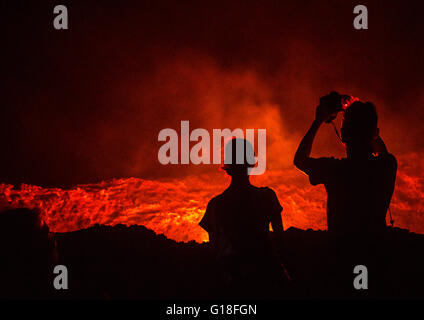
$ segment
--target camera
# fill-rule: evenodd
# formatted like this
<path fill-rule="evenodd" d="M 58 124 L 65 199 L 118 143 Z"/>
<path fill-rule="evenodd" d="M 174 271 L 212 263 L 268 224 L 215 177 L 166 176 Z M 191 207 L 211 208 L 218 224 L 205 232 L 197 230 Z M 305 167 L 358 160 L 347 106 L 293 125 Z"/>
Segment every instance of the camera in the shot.
<path fill-rule="evenodd" d="M 331 93 L 320 98 L 320 106 L 326 108 L 331 115 L 331 117 L 325 123 L 329 123 L 336 118 L 338 112 L 343 111 L 352 101 L 352 97 L 348 95 L 344 94 L 339 94 L 338 92 L 332 91 Z"/>

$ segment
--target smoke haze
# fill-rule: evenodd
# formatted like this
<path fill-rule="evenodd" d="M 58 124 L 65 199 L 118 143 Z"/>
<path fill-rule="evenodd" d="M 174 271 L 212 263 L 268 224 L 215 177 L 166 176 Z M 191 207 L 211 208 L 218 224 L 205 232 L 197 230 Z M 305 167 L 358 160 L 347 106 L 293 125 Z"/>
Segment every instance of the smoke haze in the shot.
<path fill-rule="evenodd" d="M 267 172 L 255 181 L 260 184 L 268 184 L 275 189 L 285 210 L 286 226 L 325 228 L 325 194 L 322 188 L 312 188 L 303 174 L 293 168 L 292 160 L 297 145 L 312 119 L 320 96 L 334 90 L 374 102 L 379 113 L 379 125 L 382 137 L 399 162 L 399 171 L 393 206 L 394 219 L 401 225 L 423 233 L 423 137 L 424 96 L 422 92 L 424 64 L 423 22 L 419 19 L 420 5 L 414 2 L 371 1 L 367 4 L 369 13 L 369 31 L 353 30 L 353 7 L 357 4 L 349 1 L 234 1 L 230 3 L 217 1 L 148 1 L 134 3 L 73 1 L 69 6 L 69 30 L 57 31 L 52 27 L 54 2 L 47 1 L 42 4 L 24 1 L 2 4 L 1 10 L 7 14 L 1 117 L 1 181 L 4 192 L 2 200 L 9 204 L 22 196 L 21 184 L 71 191 L 81 184 L 97 184 L 93 195 L 103 188 L 114 194 L 113 198 L 139 218 L 119 218 L 118 204 L 110 210 L 93 200 L 93 205 L 63 204 L 60 221 L 50 218 L 57 230 L 69 230 L 96 223 L 148 223 L 144 216 L 153 212 L 160 216 L 176 213 L 178 220 L 160 220 L 174 222 L 190 215 L 187 203 L 194 201 L 195 214 L 188 219 L 192 225 L 173 231 L 155 229 L 179 240 L 204 239 L 202 231 L 188 232 L 200 218 L 209 198 L 224 189 L 228 181 L 217 165 L 161 165 L 157 159 L 159 131 L 165 128 L 179 129 L 181 120 L 189 120 L 191 129 L 206 128 L 211 134 L 213 128 L 265 128 L 267 132 Z M 331 127 L 322 127 L 313 150 L 314 156 L 333 155 L 341 157 L 345 154 Z M 167 197 L 180 198 L 174 205 L 155 201 Z M 154 196 L 142 188 L 146 183 L 155 185 Z M 19 190 L 15 200 L 8 198 L 14 192 L 9 185 L 15 185 Z M 130 192 L 135 204 L 116 191 Z M 69 221 L 69 227 L 63 227 L 63 221 Z M 50 193 L 43 189 L 36 194 Z"/>

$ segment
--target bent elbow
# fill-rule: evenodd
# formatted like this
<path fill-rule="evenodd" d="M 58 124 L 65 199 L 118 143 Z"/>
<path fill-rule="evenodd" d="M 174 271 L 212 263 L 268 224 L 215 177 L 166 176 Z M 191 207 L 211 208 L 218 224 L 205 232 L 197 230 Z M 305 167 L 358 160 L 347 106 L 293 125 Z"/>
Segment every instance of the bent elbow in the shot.
<path fill-rule="evenodd" d="M 298 167 L 299 163 L 298 159 L 296 157 L 293 159 L 293 163 L 295 167 Z"/>
<path fill-rule="evenodd" d="M 295 156 L 293 162 L 294 166 L 301 170 L 302 170 L 302 169 L 304 162 L 302 159 L 299 158 L 301 157 Z"/>
<path fill-rule="evenodd" d="M 308 159 L 310 158 L 299 157 L 295 157 L 293 161 L 293 164 L 300 170 L 304 172 L 306 172 L 308 165 Z"/>

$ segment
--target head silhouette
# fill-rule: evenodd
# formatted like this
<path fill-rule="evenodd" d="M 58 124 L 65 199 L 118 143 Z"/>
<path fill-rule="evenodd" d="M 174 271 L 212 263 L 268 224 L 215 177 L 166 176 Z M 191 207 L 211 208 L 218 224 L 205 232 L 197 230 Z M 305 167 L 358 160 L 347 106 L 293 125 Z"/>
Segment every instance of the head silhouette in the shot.
<path fill-rule="evenodd" d="M 370 102 L 365 102 L 357 101 L 353 103 L 345 110 L 343 124 L 341 130 L 342 141 L 349 147 L 357 147 L 368 146 L 375 137 L 378 136 L 377 119 L 378 121 L 377 113 L 374 105 Z"/>
<path fill-rule="evenodd" d="M 253 168 L 255 165 L 255 158 L 254 151 L 253 147 L 250 142 L 244 139 L 238 138 L 234 138 L 226 143 L 224 151 L 224 164 L 222 168 L 232 177 L 239 176 L 248 175 L 249 168 Z"/>

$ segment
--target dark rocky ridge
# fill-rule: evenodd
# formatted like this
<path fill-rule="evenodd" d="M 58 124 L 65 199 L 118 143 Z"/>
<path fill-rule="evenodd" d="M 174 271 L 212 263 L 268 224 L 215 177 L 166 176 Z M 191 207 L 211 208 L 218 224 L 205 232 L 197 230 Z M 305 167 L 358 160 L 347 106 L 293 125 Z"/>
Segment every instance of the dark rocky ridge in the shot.
<path fill-rule="evenodd" d="M 69 290 L 55 291 L 54 296 L 58 298 L 143 299 L 198 299 L 221 298 L 219 290 L 213 290 L 215 284 L 213 275 L 215 270 L 208 243 L 199 244 L 193 241 L 188 243 L 178 243 L 141 226 L 131 226 L 117 225 L 113 227 L 98 225 L 86 229 L 67 233 L 57 233 L 56 238 L 60 264 L 67 266 L 69 273 Z M 339 298 L 328 290 L 327 280 L 331 275 L 331 264 L 338 260 L 331 256 L 327 232 L 290 228 L 285 233 L 284 247 L 285 255 L 284 263 L 293 280 L 293 288 L 287 289 L 286 298 Z M 422 255 L 424 247 L 424 235 L 411 233 L 400 228 L 390 228 L 388 237 L 380 250 L 385 254 L 384 284 L 377 294 L 370 295 L 367 291 L 354 292 L 347 298 L 424 298 L 424 260 Z M 353 281 L 354 276 L 352 272 L 348 281 Z"/>

